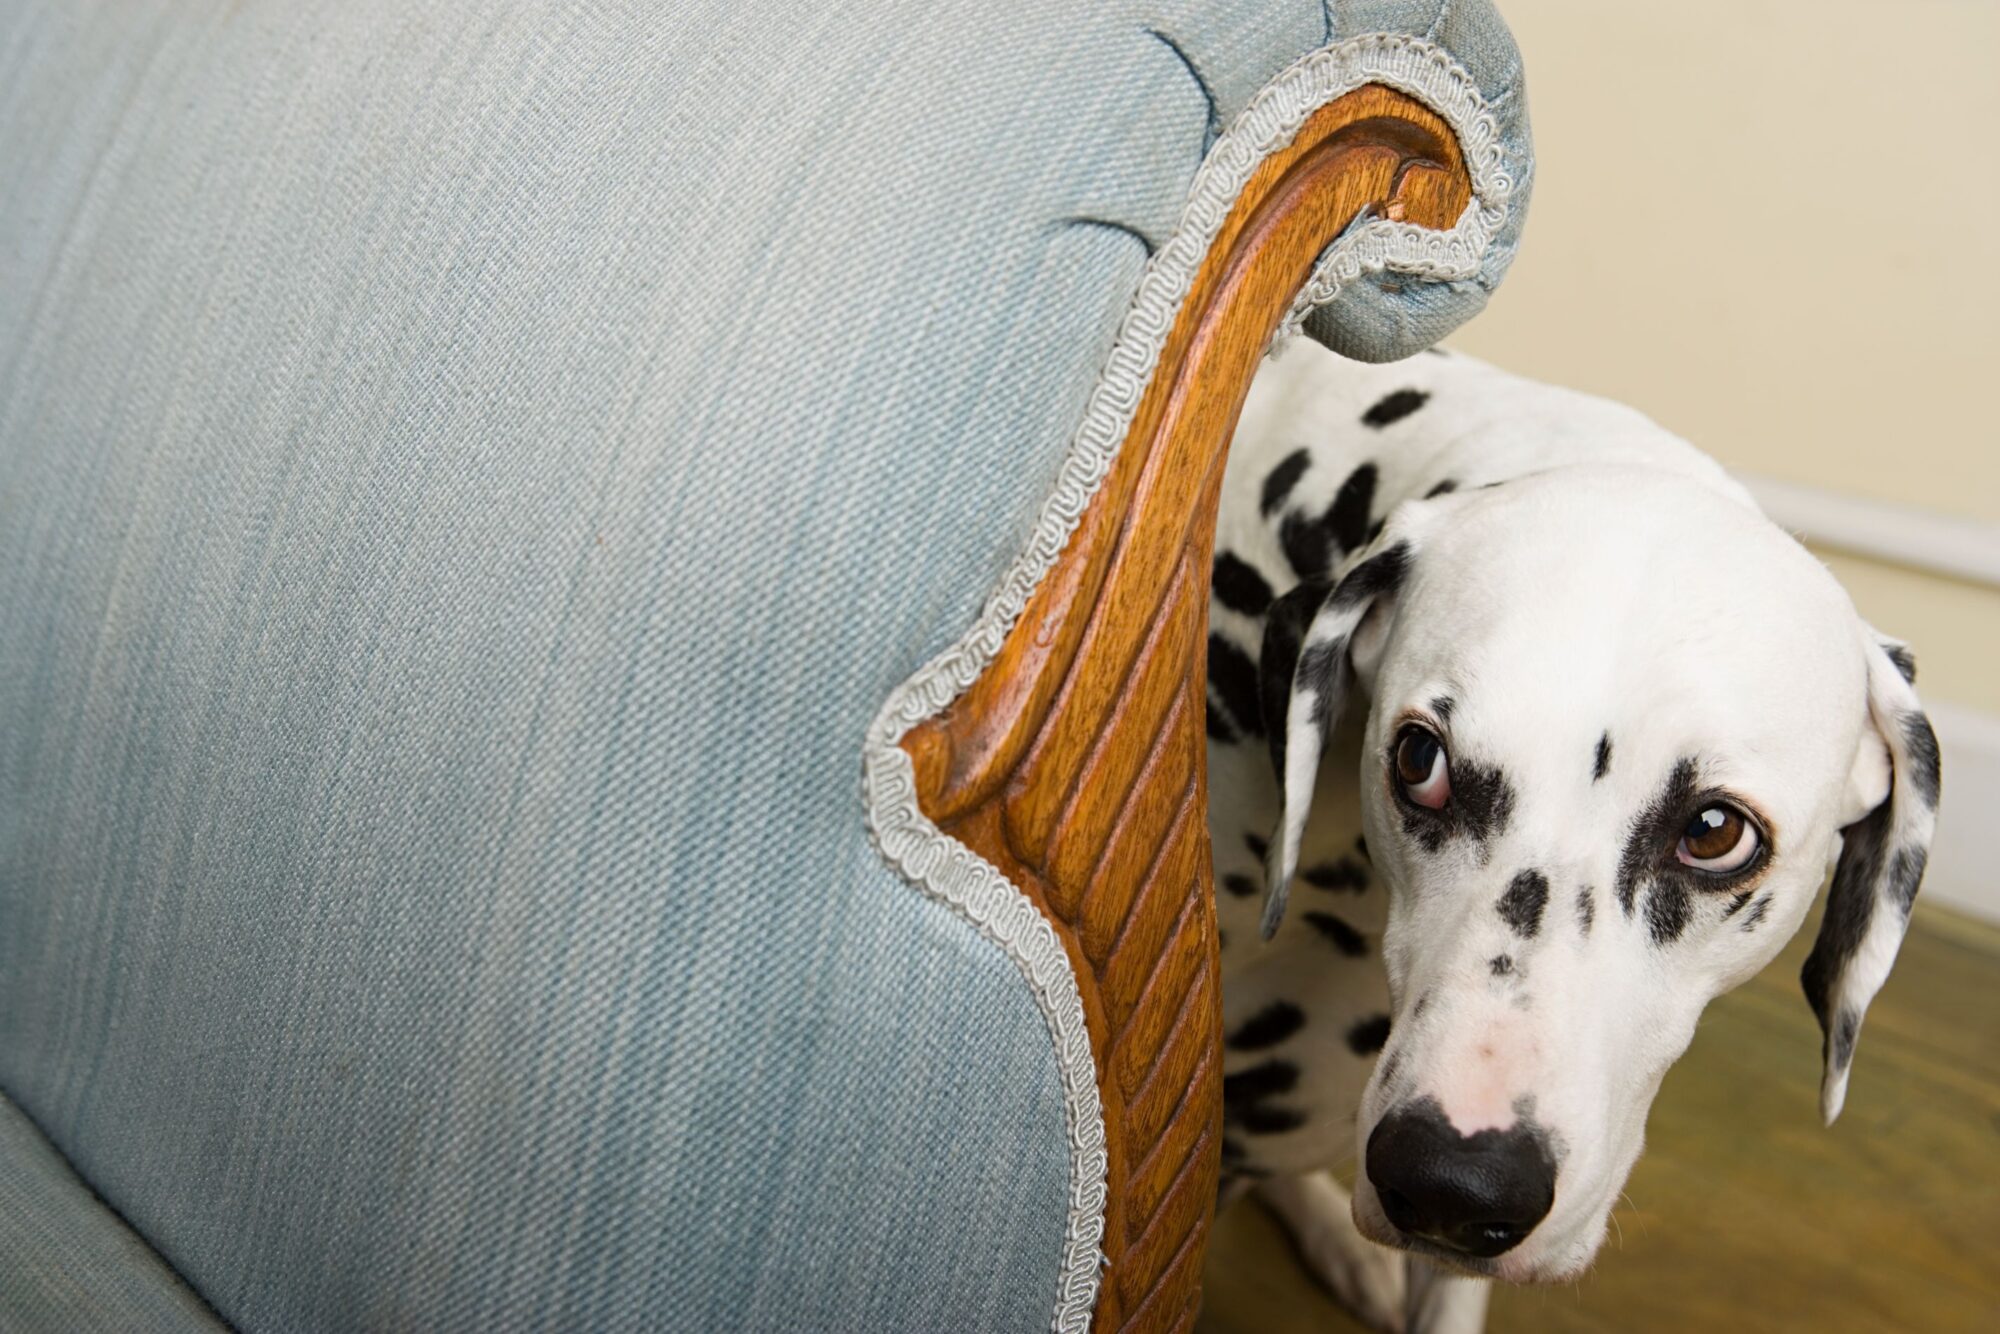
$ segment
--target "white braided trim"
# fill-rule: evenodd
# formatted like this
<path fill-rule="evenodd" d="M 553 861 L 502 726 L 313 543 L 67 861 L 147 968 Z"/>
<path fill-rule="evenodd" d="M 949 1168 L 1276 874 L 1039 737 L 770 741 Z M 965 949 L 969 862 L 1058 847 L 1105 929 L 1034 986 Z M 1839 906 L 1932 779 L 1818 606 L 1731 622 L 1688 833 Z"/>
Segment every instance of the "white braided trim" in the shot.
<path fill-rule="evenodd" d="M 928 821 L 919 808 L 910 758 L 897 744 L 910 728 L 941 713 L 991 662 L 1040 581 L 1053 567 L 1116 456 L 1178 312 L 1224 220 L 1257 165 L 1289 142 L 1312 112 L 1366 83 L 1382 83 L 1411 95 L 1442 116 L 1457 135 L 1473 184 L 1473 200 L 1453 228 L 1442 233 L 1380 219 L 1355 226 L 1327 249 L 1284 324 L 1287 331 L 1361 273 L 1394 270 L 1437 279 L 1470 277 L 1505 218 L 1511 181 L 1504 171 L 1497 124 L 1470 77 L 1442 48 L 1415 36 L 1375 33 L 1308 53 L 1266 86 L 1214 145 L 1197 171 L 1180 224 L 1149 262 L 1032 534 L 966 633 L 891 692 L 871 724 L 864 744 L 863 793 L 869 832 L 880 854 L 919 890 L 953 908 L 1016 962 L 1032 991 L 1053 1038 L 1070 1145 L 1070 1204 L 1052 1326 L 1060 1334 L 1084 1334 L 1090 1322 L 1102 1267 L 1107 1165 L 1105 1130 L 1083 1004 L 1066 954 L 1051 924 L 999 870 Z"/>

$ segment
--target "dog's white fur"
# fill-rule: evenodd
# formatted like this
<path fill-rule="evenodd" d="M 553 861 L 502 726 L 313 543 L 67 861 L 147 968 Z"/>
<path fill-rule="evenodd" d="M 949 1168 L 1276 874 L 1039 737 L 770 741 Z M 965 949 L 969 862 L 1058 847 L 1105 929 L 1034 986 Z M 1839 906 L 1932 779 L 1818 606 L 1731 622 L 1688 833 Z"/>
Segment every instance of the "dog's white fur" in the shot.
<path fill-rule="evenodd" d="M 1339 656 L 1339 676 L 1284 681 L 1285 782 L 1241 702 L 1212 687 L 1209 781 L 1227 1031 L 1226 1175 L 1240 1187 L 1255 1183 L 1322 1279 L 1377 1328 L 1479 1329 L 1485 1285 L 1413 1262 L 1408 1281 L 1384 1243 L 1502 1281 L 1568 1281 L 1590 1265 L 1643 1138 L 1645 1117 L 1665 1071 L 1687 1047 L 1705 1003 L 1766 965 L 1804 919 L 1847 827 L 1880 809 L 1882 862 L 1928 843 L 1928 806 L 1891 793 L 1913 761 L 1904 741 L 1916 698 L 1835 580 L 1708 458 L 1629 408 L 1522 380 L 1460 355 L 1428 355 L 1385 367 L 1349 363 L 1298 337 L 1268 358 L 1246 402 L 1222 490 L 1216 552 L 1252 567 L 1278 596 L 1300 583 L 1280 533 L 1328 512 L 1363 463 L 1375 466 L 1370 535 L 1337 556 L 1336 579 L 1400 547 L 1408 572 L 1378 595 L 1318 605 L 1299 662 L 1319 645 Z M 1491 1261 L 1466 1260 L 1396 1232 L 1362 1169 L 1351 1202 L 1326 1169 L 1358 1151 L 1392 1105 L 1434 1097 L 1459 1133 L 1511 1126 L 1531 1108 L 1560 1162 L 1553 1209 L 1525 1241 Z M 1639 820 L 1683 761 L 1764 820 L 1773 851 L 1748 892 L 1676 892 L 1672 867 L 1656 882 L 1622 869 Z M 1503 828 L 1425 849 L 1399 802 L 1386 758 L 1410 717 L 1443 733 L 1452 766 L 1497 770 L 1511 798 Z M 1829 947 L 1827 1119 L 1837 1112 L 1861 1010 L 1888 971 L 1915 877 L 1906 886 L 1867 882 L 1851 890 L 1882 909 Z M 1219 587 L 1210 619 L 1217 649 L 1258 660 L 1265 619 Z M 1531 868 L 1548 886 L 1531 935 L 1495 904 Z M 1394 394 L 1422 406 L 1377 426 L 1363 419 Z M 1304 1019 L 1274 1042 L 1268 1021 L 1289 1006 Z M 1283 920 L 1264 940 L 1267 880 Z M 1369 1048 L 1384 1015 L 1391 1019 L 1381 1060 Z M 1270 480 L 1289 458 L 1289 490 Z"/>

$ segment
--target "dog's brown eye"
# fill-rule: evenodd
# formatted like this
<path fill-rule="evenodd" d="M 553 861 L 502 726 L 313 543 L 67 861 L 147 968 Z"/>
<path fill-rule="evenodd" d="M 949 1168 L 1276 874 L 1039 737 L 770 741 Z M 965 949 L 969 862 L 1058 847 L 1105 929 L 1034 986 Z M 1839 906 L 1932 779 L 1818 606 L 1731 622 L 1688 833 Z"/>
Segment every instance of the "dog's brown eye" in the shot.
<path fill-rule="evenodd" d="M 1756 826 L 1740 811 L 1729 805 L 1718 803 L 1703 808 L 1693 816 L 1683 830 L 1676 849 L 1677 860 L 1690 867 L 1713 874 L 1730 874 L 1745 867 L 1758 852 L 1761 842 Z"/>
<path fill-rule="evenodd" d="M 1398 740 L 1394 756 L 1396 776 L 1405 795 L 1418 805 L 1434 810 L 1440 809 L 1448 802 L 1450 795 L 1449 766 L 1442 740 L 1426 728 L 1412 724 L 1405 727 Z"/>

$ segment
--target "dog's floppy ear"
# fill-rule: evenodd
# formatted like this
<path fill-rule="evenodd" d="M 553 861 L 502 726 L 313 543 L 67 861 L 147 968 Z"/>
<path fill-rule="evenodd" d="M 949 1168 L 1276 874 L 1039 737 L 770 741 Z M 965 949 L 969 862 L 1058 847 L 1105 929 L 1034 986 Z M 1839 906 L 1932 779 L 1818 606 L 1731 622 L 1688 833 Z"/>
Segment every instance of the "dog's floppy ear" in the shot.
<path fill-rule="evenodd" d="M 1913 689 L 1914 664 L 1904 646 L 1863 627 L 1867 663 L 1869 720 L 1854 767 L 1852 800 L 1873 806 L 1846 827 L 1817 940 L 1801 974 L 1804 990 L 1823 1030 L 1822 1116 L 1829 1126 L 1842 1109 L 1856 1040 L 1866 1006 L 1886 980 L 1903 936 L 1926 863 L 1940 790 L 1940 757 L 1935 735 Z"/>
<path fill-rule="evenodd" d="M 1260 704 L 1282 795 L 1281 815 L 1268 847 L 1262 933 L 1268 940 L 1281 922 L 1325 741 L 1340 713 L 1351 678 L 1349 642 L 1378 598 L 1395 592 L 1410 564 L 1410 543 L 1398 540 L 1358 561 L 1337 583 L 1311 582 L 1299 586 L 1274 603 L 1267 616 L 1260 657 Z"/>

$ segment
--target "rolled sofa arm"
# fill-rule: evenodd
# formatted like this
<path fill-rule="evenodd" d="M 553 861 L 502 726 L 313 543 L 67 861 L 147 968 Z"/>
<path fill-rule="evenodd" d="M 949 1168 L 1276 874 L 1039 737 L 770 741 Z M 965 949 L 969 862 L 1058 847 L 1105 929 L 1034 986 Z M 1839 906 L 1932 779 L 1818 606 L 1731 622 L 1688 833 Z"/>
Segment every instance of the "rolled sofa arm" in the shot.
<path fill-rule="evenodd" d="M 1103 1126 L 1102 1265 L 1093 1329 L 1180 1328 L 1192 1323 L 1219 1173 L 1222 1110 L 1221 1009 L 1203 758 L 1208 588 L 1217 499 L 1228 444 L 1257 363 L 1276 333 L 1363 270 L 1399 267 L 1391 252 L 1442 255 L 1455 244 L 1475 263 L 1491 238 L 1492 181 L 1482 200 L 1452 124 L 1414 95 L 1370 81 L 1317 106 L 1283 145 L 1256 161 L 1205 243 L 1123 431 L 1070 532 L 982 673 L 941 711 L 902 734 L 923 816 L 1005 874 L 1047 919 L 1076 977 Z M 1155 271 L 1172 261 L 1187 228 L 1156 258 Z"/>

